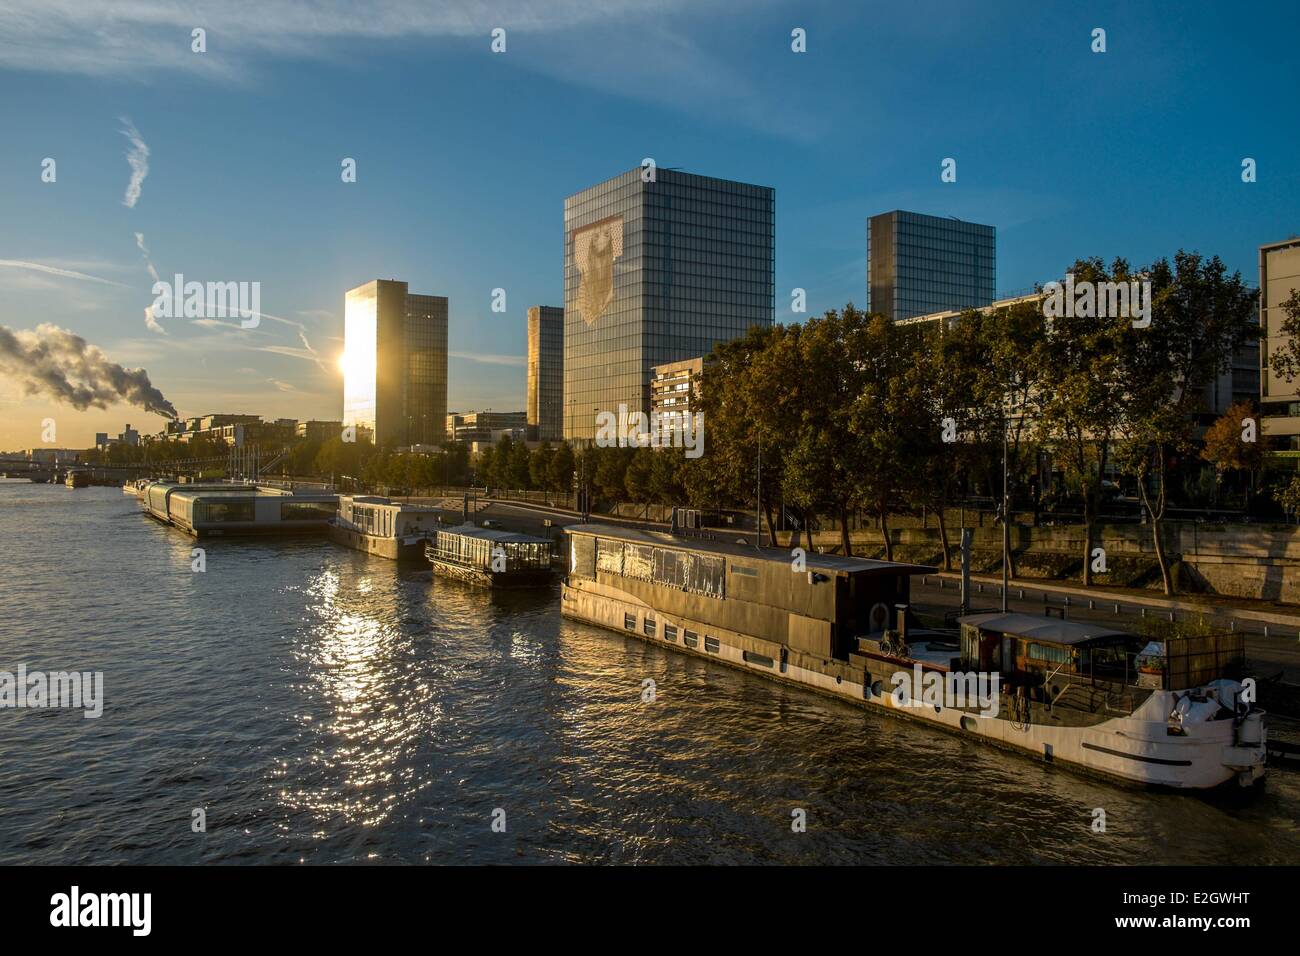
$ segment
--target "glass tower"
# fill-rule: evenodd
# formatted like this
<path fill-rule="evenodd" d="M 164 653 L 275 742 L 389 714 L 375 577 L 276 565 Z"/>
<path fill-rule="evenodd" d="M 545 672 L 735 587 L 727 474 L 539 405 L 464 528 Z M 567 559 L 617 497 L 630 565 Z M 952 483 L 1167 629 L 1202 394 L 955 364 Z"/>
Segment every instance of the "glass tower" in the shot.
<path fill-rule="evenodd" d="M 563 414 L 565 439 L 590 439 L 596 435 L 596 414 L 626 405 L 629 413 L 650 413 L 649 389 L 654 366 L 709 354 L 715 344 L 741 336 L 753 325 L 770 325 L 774 318 L 774 189 L 657 168 L 653 181 L 646 182 L 639 167 L 572 196 L 565 200 Z"/>
<path fill-rule="evenodd" d="M 995 227 L 898 210 L 870 217 L 867 229 L 867 310 L 895 320 L 950 310 L 984 307 L 992 303 L 995 293 L 996 234 Z"/>
<path fill-rule="evenodd" d="M 529 307 L 527 316 L 528 342 L 526 411 L 528 425 L 536 427 L 538 440 L 555 442 L 563 436 L 564 308 L 550 306 Z"/>
<path fill-rule="evenodd" d="M 343 425 L 357 425 L 370 430 L 378 447 L 440 442 L 444 437 L 447 405 L 448 300 L 444 297 L 407 294 L 407 283 L 393 280 L 374 280 L 345 293 L 344 407 Z"/>

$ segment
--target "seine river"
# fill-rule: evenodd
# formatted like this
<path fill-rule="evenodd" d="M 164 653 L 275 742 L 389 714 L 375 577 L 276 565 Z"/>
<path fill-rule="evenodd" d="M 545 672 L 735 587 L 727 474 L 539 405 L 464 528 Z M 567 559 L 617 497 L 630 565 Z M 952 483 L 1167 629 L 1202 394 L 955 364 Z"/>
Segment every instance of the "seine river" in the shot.
<path fill-rule="evenodd" d="M 102 671 L 105 683 L 103 716 L 93 720 L 71 710 L 0 710 L 0 863 L 900 863 L 1300 863 L 1300 773 L 1273 772 L 1264 792 L 1247 801 L 1143 792 L 1111 785 L 560 618 L 558 592 L 495 596 L 320 541 L 205 540 L 206 572 L 191 571 L 191 538 L 142 516 L 135 500 L 116 489 L 2 483 L 0 487 L 0 669 Z M 655 681 L 655 702 L 641 702 L 644 679 Z M 1092 830 L 1095 807 L 1106 812 L 1106 832 Z M 806 816 L 806 832 L 792 832 L 796 809 Z M 1275 724 L 1272 732 L 1294 738 L 1296 726 Z M 206 831 L 194 832 L 195 809 L 205 814 Z"/>

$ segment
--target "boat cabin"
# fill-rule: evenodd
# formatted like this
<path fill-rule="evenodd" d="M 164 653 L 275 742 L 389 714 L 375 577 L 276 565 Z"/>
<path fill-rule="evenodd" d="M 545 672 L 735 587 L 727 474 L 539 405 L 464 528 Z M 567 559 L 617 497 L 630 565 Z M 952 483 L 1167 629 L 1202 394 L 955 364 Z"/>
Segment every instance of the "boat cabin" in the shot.
<path fill-rule="evenodd" d="M 438 529 L 440 522 L 438 509 L 428 506 L 393 501 L 387 497 L 342 495 L 338 499 L 338 519 L 342 527 L 365 534 L 389 538 L 403 538 L 415 536 L 429 536 Z"/>
<path fill-rule="evenodd" d="M 1017 613 L 991 612 L 961 617 L 961 666 L 971 670 L 1000 672 L 1005 684 L 1035 688 L 1049 684 L 1081 683 L 1129 688 L 1184 690 L 1230 674 L 1244 659 L 1243 636 L 1231 633 L 1178 637 L 1156 640 L 1102 625 Z"/>
<path fill-rule="evenodd" d="M 290 491 L 244 484 L 207 484 L 156 482 L 148 486 L 142 500 L 148 513 L 195 536 L 257 533 L 324 532 L 337 511 L 337 496 L 332 493 Z"/>
<path fill-rule="evenodd" d="M 454 528 L 439 530 L 427 550 L 429 558 L 483 571 L 549 570 L 551 563 L 551 543 L 543 538 L 471 525 L 465 525 Z M 494 567 L 494 558 L 504 558 L 504 568 L 500 561 Z"/>
<path fill-rule="evenodd" d="M 589 580 L 613 593 L 619 592 L 661 612 L 757 638 L 773 646 L 782 645 L 827 659 L 846 661 L 857 651 L 859 637 L 881 636 L 898 622 L 899 606 L 908 606 L 910 577 L 935 571 L 932 567 L 809 552 L 796 556 L 788 549 L 763 547 L 695 535 L 677 535 L 595 523 L 565 527 L 569 542 L 569 580 Z"/>

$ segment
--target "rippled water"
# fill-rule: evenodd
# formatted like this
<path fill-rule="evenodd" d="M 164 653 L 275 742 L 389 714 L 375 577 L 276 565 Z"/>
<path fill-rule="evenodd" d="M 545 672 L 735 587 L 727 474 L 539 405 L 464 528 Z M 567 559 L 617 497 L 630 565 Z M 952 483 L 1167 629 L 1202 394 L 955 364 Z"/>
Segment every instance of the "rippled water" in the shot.
<path fill-rule="evenodd" d="M 116 489 L 0 484 L 0 669 L 99 670 L 105 674 L 106 704 L 99 720 L 71 711 L 0 710 L 0 863 L 396 862 L 935 863 L 1300 862 L 1300 773 L 1274 773 L 1264 793 L 1248 801 L 1142 792 L 1105 783 L 560 618 L 557 592 L 494 596 L 322 541 L 205 540 L 207 572 L 191 572 L 192 539 L 141 515 L 136 502 Z M 192 809 L 206 809 L 207 833 L 191 832 Z M 794 808 L 807 811 L 807 833 L 790 830 Z M 1107 833 L 1091 832 L 1092 809 L 1107 813 Z M 657 701 L 641 703 L 641 683 L 656 681 Z M 505 811 L 506 833 L 490 829 L 496 809 Z"/>

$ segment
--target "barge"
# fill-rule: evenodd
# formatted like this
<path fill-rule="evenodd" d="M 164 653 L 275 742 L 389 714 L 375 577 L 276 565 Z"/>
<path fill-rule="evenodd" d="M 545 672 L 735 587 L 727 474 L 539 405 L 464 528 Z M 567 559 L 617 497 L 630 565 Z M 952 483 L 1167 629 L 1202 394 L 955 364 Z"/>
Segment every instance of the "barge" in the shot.
<path fill-rule="evenodd" d="M 90 484 L 90 476 L 89 472 L 81 470 L 69 470 L 65 477 L 65 483 L 67 487 L 74 489 L 88 487 Z"/>
<path fill-rule="evenodd" d="M 568 527 L 568 573 L 562 584 L 562 615 L 900 716 L 1070 768 L 1133 784 L 1199 791 L 1234 782 L 1246 786 L 1263 778 L 1266 753 L 1264 714 L 1253 701 L 1253 685 L 1239 680 L 1245 655 L 1241 634 L 1218 634 L 1156 642 L 1109 628 L 1051 618 L 998 612 L 961 617 L 959 634 L 920 628 L 909 606 L 909 580 L 930 567 L 814 553 L 797 560 L 787 551 L 594 524 Z"/>
<path fill-rule="evenodd" d="M 337 496 L 332 493 L 292 491 L 246 484 L 226 483 L 202 484 L 158 481 L 148 484 L 141 496 L 142 509 L 153 518 L 178 528 L 195 537 L 256 534 L 282 534 L 325 533 L 331 520 L 337 512 Z"/>
<path fill-rule="evenodd" d="M 432 507 L 396 502 L 384 497 L 343 495 L 338 498 L 338 514 L 327 524 L 330 539 L 346 547 L 398 561 L 418 561 L 425 559 L 425 546 L 436 532 L 440 524 L 439 511 Z"/>
<path fill-rule="evenodd" d="M 425 553 L 436 575 L 452 578 L 477 586 L 492 588 L 524 588 L 547 587 L 554 583 L 555 575 L 551 560 L 551 544 L 547 539 L 466 524 L 461 526 L 437 531 L 433 539 L 426 544 Z"/>

